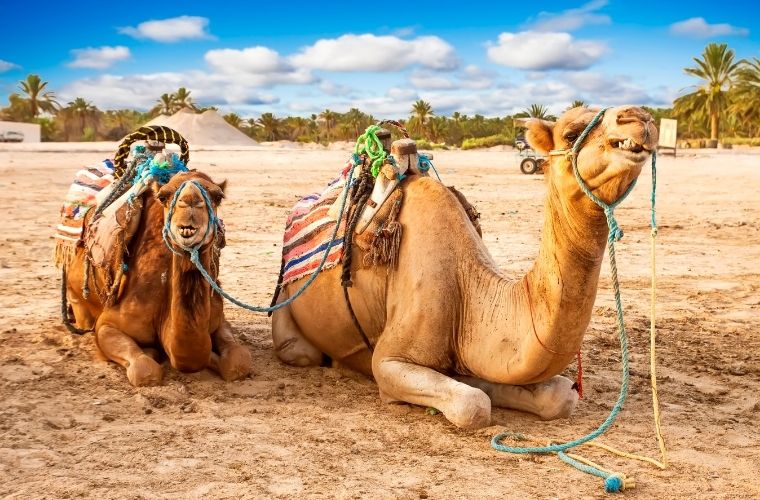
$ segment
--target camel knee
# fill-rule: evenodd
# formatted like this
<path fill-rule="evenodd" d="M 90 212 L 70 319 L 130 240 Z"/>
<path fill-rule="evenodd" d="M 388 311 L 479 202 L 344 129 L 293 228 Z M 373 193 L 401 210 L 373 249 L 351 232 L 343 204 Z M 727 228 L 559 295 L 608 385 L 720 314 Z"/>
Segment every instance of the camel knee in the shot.
<path fill-rule="evenodd" d="M 458 427 L 465 429 L 477 429 L 490 425 L 491 417 L 491 401 L 487 394 L 480 389 L 472 387 L 462 384 L 463 388 L 460 394 L 457 394 L 452 400 L 451 407 L 443 411 L 447 418 Z"/>
<path fill-rule="evenodd" d="M 153 358 L 145 354 L 142 354 L 127 366 L 127 376 L 130 383 L 134 386 L 150 386 L 160 384 L 162 377 L 162 367 Z"/>
<path fill-rule="evenodd" d="M 322 363 L 323 357 L 323 353 L 302 337 L 292 336 L 275 343 L 274 347 L 277 357 L 286 364 L 299 367 L 318 366 Z"/>
<path fill-rule="evenodd" d="M 544 420 L 551 420 L 570 417 L 579 399 L 578 393 L 573 387 L 573 382 L 565 377 L 560 376 L 556 376 L 545 382 L 537 384 L 534 391 L 536 410 L 535 414 Z"/>
<path fill-rule="evenodd" d="M 244 346 L 235 344 L 228 347 L 220 357 L 219 366 L 219 373 L 225 381 L 232 381 L 244 378 L 252 372 L 252 359 L 249 351 Z"/>

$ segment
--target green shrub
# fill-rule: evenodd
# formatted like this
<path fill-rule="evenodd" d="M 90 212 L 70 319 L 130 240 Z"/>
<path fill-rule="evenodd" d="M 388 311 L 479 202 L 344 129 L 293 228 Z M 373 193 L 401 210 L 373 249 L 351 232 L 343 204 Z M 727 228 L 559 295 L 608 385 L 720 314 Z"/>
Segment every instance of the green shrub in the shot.
<path fill-rule="evenodd" d="M 464 140 L 461 147 L 464 150 L 479 148 L 486 148 L 501 145 L 507 145 L 514 146 L 514 140 L 504 135 L 491 135 L 491 136 L 476 138 L 469 138 Z"/>
<path fill-rule="evenodd" d="M 728 138 L 723 138 L 719 141 L 724 144 L 736 145 L 751 146 L 760 146 L 760 137 L 749 138 L 737 137 L 726 137 Z"/>
<path fill-rule="evenodd" d="M 418 151 L 425 150 L 447 150 L 450 148 L 444 143 L 434 143 L 429 141 L 425 139 L 419 138 L 421 139 L 414 139 L 417 145 Z"/>

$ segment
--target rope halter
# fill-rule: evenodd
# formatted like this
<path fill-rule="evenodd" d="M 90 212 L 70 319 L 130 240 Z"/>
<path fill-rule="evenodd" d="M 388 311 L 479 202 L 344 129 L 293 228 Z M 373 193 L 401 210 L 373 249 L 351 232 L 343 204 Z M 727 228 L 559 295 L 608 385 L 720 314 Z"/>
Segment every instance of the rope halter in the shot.
<path fill-rule="evenodd" d="M 632 181 L 624 193 L 615 201 L 608 204 L 593 194 L 589 187 L 579 173 L 577 162 L 577 158 L 584 141 L 596 125 L 598 125 L 608 108 L 604 108 L 597 113 L 574 142 L 572 148 L 566 149 L 550 150 L 549 156 L 564 156 L 571 161 L 574 176 L 583 193 L 602 209 L 605 215 L 609 229 L 609 234 L 608 238 L 612 241 L 618 241 L 622 238 L 624 234 L 617 221 L 614 215 L 614 210 L 622 201 L 626 199 L 635 186 L 637 181 L 636 178 Z M 653 151 L 651 155 L 656 155 Z"/>
<path fill-rule="evenodd" d="M 181 255 L 181 253 L 174 248 L 177 247 L 189 254 L 191 262 L 197 265 L 199 262 L 199 252 L 210 235 L 216 233 L 219 222 L 213 209 L 213 206 L 207 191 L 198 180 L 188 180 L 183 182 L 173 195 L 166 218 L 162 233 L 165 244 L 174 254 Z M 208 216 L 208 221 L 203 238 L 195 245 L 189 247 L 184 245 L 177 240 L 171 230 L 171 222 L 177 203 L 182 192 L 188 184 L 193 184 L 200 192 L 207 210 Z"/>

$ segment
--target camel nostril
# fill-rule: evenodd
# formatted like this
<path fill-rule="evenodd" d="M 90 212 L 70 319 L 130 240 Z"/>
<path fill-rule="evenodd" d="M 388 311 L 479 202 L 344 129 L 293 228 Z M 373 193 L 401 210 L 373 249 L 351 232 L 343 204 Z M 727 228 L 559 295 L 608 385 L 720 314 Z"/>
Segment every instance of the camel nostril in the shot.
<path fill-rule="evenodd" d="M 646 126 L 648 123 L 652 121 L 652 117 L 650 113 L 640 108 L 632 107 L 621 110 L 618 114 L 616 122 L 620 125 L 630 123 L 640 122 Z"/>

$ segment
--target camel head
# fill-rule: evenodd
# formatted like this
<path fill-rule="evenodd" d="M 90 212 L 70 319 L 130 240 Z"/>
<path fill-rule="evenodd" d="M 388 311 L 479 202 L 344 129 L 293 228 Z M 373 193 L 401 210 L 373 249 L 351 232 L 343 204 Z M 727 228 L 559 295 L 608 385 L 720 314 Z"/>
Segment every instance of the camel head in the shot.
<path fill-rule="evenodd" d="M 216 223 L 218 207 L 224 197 L 226 182 L 214 183 L 208 175 L 195 171 L 178 173 L 166 184 L 162 186 L 154 185 L 153 189 L 156 197 L 164 208 L 164 225 L 168 230 L 169 239 L 185 249 L 205 247 L 213 241 L 216 233 Z"/>
<path fill-rule="evenodd" d="M 607 109 L 597 125 L 591 130 L 581 145 L 577 159 L 578 172 L 593 194 L 606 203 L 612 203 L 619 199 L 638 176 L 657 144 L 658 133 L 650 114 L 636 106 L 621 106 Z M 599 110 L 582 107 L 577 107 L 567 111 L 554 123 L 534 119 L 529 123 L 527 137 L 529 143 L 537 152 L 550 155 L 547 180 L 573 200 L 583 195 L 574 176 L 570 156 L 566 154 Z"/>

